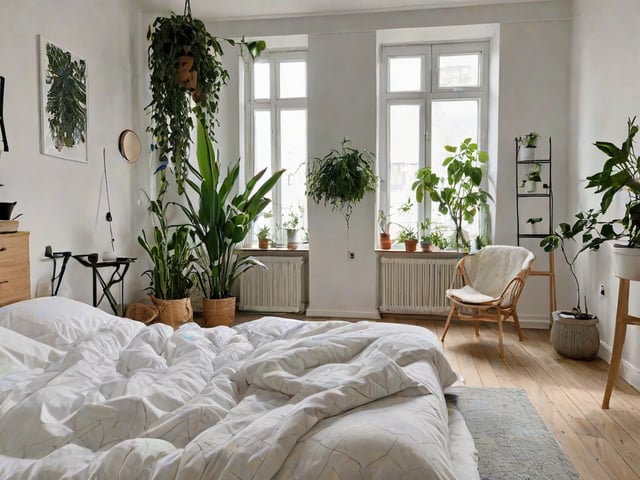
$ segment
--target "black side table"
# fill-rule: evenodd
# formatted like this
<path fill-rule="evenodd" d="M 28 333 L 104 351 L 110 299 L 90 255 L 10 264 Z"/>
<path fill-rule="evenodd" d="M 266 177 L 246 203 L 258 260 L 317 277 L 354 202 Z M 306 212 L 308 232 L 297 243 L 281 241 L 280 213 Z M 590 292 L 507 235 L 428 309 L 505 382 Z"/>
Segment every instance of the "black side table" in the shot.
<path fill-rule="evenodd" d="M 74 255 L 71 256 L 86 267 L 91 268 L 93 279 L 93 306 L 97 307 L 103 300 L 106 297 L 113 311 L 117 315 L 122 316 L 123 313 L 119 307 L 118 303 L 110 290 L 111 287 L 119 283 L 120 285 L 120 298 L 122 303 L 124 296 L 124 278 L 128 270 L 131 263 L 135 262 L 136 258 L 128 257 L 119 257 L 115 260 L 103 261 L 98 261 L 99 256 L 96 252 L 92 254 Z M 100 270 L 107 267 L 113 268 L 111 274 L 103 276 Z M 98 281 L 102 289 L 102 295 L 98 299 Z"/>

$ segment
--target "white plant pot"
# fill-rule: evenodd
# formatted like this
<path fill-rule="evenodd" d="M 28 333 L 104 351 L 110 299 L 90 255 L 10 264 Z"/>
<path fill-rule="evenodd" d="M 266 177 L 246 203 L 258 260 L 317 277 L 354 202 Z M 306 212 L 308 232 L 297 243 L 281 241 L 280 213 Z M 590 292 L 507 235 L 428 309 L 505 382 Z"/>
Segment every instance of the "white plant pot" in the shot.
<path fill-rule="evenodd" d="M 288 229 L 286 230 L 287 234 L 287 248 L 291 250 L 296 250 L 300 241 L 299 240 L 299 235 L 298 230 L 294 230 Z"/>
<path fill-rule="evenodd" d="M 529 179 L 526 183 L 526 191 L 529 193 L 533 193 L 537 191 L 537 186 L 538 182 L 530 180 Z"/>
<path fill-rule="evenodd" d="M 614 245 L 613 249 L 614 269 L 614 275 L 617 277 L 631 280 L 640 281 L 640 248 L 631 248 L 620 245 Z"/>
<path fill-rule="evenodd" d="M 521 147 L 519 150 L 519 160 L 521 161 L 525 161 L 534 160 L 535 158 L 536 147 Z"/>

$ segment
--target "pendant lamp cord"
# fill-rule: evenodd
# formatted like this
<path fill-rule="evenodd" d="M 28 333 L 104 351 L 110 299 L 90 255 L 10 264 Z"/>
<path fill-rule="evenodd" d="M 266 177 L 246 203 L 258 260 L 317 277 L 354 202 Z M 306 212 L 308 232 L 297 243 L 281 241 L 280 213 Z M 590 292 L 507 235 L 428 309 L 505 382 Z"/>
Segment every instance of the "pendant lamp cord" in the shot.
<path fill-rule="evenodd" d="M 106 193 L 107 199 L 108 211 L 106 214 L 106 219 L 108 223 L 110 232 L 112 251 L 115 252 L 115 245 L 114 247 L 115 239 L 113 234 L 112 225 L 112 219 L 111 210 L 109 189 L 108 182 L 108 178 L 106 164 L 106 150 L 107 149 L 103 148 L 103 164 L 105 183 Z"/>
<path fill-rule="evenodd" d="M 188 18 L 190 21 L 192 17 L 191 10 L 190 0 L 186 0 L 185 3 L 183 16 L 188 17 Z"/>

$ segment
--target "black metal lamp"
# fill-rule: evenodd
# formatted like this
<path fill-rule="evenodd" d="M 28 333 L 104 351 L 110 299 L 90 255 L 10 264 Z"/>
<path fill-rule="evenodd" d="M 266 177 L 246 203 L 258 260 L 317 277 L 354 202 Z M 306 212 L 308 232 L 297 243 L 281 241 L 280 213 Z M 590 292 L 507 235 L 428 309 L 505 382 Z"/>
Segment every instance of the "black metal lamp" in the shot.
<path fill-rule="evenodd" d="M 2 76 L 0 76 L 0 134 L 3 146 L 3 151 L 8 153 L 9 149 L 8 142 L 6 132 L 3 115 L 4 96 L 4 92 L 5 78 Z"/>

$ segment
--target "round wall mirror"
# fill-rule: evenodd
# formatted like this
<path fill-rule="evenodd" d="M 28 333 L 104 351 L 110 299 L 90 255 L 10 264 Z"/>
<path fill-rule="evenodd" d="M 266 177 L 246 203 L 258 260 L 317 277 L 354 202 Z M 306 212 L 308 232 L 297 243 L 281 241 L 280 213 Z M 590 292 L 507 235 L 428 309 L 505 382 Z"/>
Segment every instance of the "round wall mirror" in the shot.
<path fill-rule="evenodd" d="M 139 138 L 135 132 L 129 129 L 126 129 L 120 134 L 118 143 L 121 156 L 129 163 L 133 163 L 137 161 L 141 152 L 141 143 Z"/>

